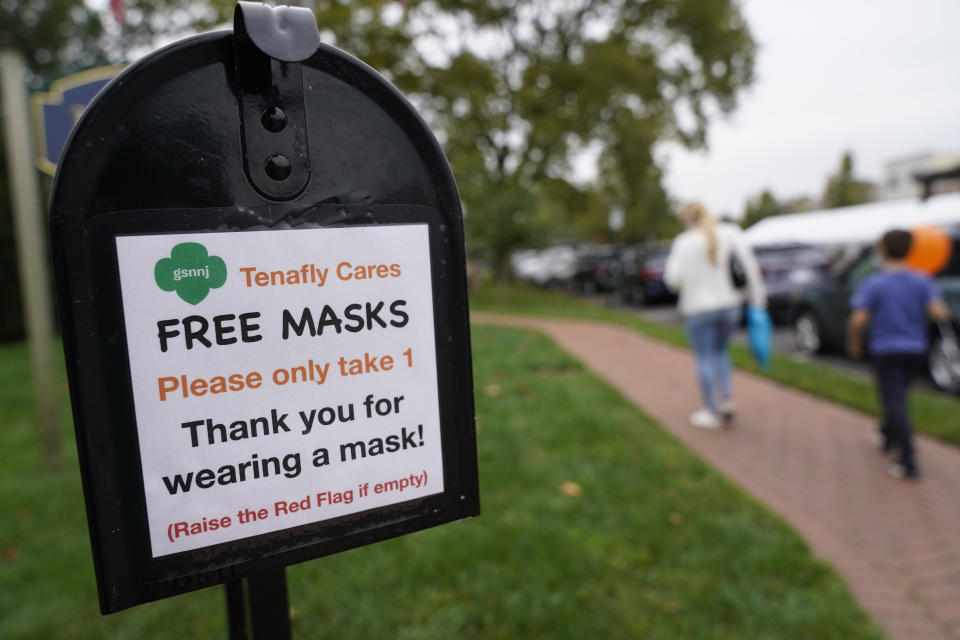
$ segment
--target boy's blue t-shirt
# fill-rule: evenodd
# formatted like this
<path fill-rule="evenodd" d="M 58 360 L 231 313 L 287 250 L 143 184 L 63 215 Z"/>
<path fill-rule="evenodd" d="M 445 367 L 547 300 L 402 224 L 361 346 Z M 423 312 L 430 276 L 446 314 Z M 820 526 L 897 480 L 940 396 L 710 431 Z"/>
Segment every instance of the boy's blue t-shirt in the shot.
<path fill-rule="evenodd" d="M 879 271 L 870 275 L 857 287 L 850 300 L 850 306 L 854 309 L 866 309 L 871 316 L 869 344 L 870 352 L 876 354 L 903 353 L 926 353 L 928 346 L 928 331 L 927 306 L 931 300 L 942 298 L 931 277 L 918 272 L 907 270 Z"/>

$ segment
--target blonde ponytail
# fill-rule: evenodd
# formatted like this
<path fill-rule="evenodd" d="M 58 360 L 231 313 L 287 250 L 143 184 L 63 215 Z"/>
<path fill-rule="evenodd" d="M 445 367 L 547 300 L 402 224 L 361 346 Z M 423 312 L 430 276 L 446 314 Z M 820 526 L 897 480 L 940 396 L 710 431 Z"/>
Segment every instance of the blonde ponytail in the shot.
<path fill-rule="evenodd" d="M 718 265 L 718 242 L 717 221 L 707 210 L 703 205 L 697 202 L 692 202 L 684 206 L 681 211 L 682 218 L 691 224 L 696 225 L 702 230 L 706 237 L 707 241 L 707 254 L 710 261 L 713 265 Z"/>

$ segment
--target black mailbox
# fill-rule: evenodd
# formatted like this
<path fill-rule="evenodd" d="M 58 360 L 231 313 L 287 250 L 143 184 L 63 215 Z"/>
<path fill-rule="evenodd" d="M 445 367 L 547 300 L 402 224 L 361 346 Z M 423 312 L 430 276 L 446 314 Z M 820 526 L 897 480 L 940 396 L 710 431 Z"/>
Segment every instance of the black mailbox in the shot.
<path fill-rule="evenodd" d="M 479 513 L 462 214 L 452 173 L 435 138 L 403 96 L 372 69 L 340 50 L 320 43 L 314 16 L 308 10 L 239 3 L 233 32 L 208 33 L 177 42 L 127 68 L 87 108 L 62 156 L 52 196 L 52 246 L 78 447 L 101 604 L 104 613 L 377 541 Z"/>

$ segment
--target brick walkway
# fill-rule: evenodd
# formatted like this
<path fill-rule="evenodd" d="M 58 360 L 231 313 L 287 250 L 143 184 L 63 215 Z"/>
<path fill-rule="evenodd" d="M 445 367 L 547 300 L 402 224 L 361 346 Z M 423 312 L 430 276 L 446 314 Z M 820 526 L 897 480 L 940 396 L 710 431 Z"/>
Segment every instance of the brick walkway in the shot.
<path fill-rule="evenodd" d="M 918 458 L 924 478 L 918 483 L 900 481 L 885 475 L 886 460 L 873 448 L 869 437 L 876 424 L 873 418 L 746 373 L 736 372 L 734 382 L 739 414 L 734 429 L 716 432 L 688 427 L 688 415 L 699 403 L 691 354 L 623 328 L 583 322 L 474 314 L 474 321 L 534 328 L 545 332 L 711 464 L 788 521 L 806 539 L 813 551 L 838 569 L 861 604 L 895 640 L 960 640 L 960 450 L 921 436 L 917 438 Z"/>

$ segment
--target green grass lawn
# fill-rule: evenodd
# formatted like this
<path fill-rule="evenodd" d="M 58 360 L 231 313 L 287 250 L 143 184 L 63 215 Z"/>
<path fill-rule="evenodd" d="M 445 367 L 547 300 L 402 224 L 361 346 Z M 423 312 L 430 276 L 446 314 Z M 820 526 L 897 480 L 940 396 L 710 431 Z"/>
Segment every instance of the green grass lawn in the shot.
<path fill-rule="evenodd" d="M 512 286 L 499 291 L 491 287 L 485 287 L 471 293 L 471 309 L 478 311 L 491 311 L 601 321 L 633 328 L 655 338 L 686 348 L 687 342 L 683 330 L 679 327 L 653 322 L 640 317 L 635 313 L 591 303 L 573 296 L 521 286 Z M 877 395 L 871 380 L 854 376 L 814 362 L 801 361 L 785 354 L 774 354 L 769 370 L 760 372 L 745 346 L 731 345 L 731 357 L 738 368 L 760 374 L 781 383 L 847 406 L 871 415 L 879 415 L 880 408 Z M 960 398 L 954 398 L 941 394 L 916 390 L 911 394 L 911 409 L 914 427 L 918 431 L 960 447 Z"/>
<path fill-rule="evenodd" d="M 537 333 L 480 326 L 473 333 L 482 516 L 288 568 L 295 638 L 432 639 L 476 638 L 527 639 L 641 638 L 646 639 L 881 639 L 833 571 L 812 558 L 804 543 L 781 521 L 714 472 L 626 400 Z M 92 638 L 225 638 L 224 591 L 217 587 L 103 617 L 98 612 L 73 437 L 67 434 L 68 460 L 60 471 L 42 471 L 32 417 L 24 347 L 0 345 L 0 515 L 0 639 Z"/>

